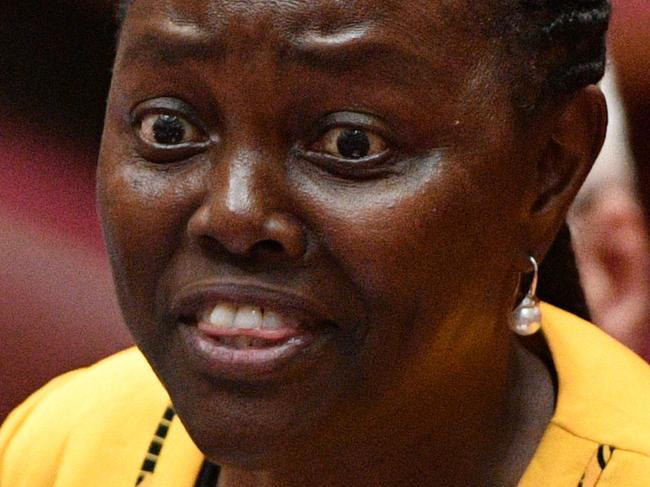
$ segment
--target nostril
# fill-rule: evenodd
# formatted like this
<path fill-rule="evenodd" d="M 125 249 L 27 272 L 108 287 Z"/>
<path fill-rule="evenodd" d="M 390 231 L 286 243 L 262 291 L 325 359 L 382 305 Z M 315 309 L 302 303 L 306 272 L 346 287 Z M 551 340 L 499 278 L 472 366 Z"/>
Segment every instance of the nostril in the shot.
<path fill-rule="evenodd" d="M 284 246 L 279 242 L 275 240 L 270 239 L 266 239 L 255 243 L 251 250 L 251 253 L 259 253 L 263 252 L 273 254 L 279 254 L 285 252 Z"/>

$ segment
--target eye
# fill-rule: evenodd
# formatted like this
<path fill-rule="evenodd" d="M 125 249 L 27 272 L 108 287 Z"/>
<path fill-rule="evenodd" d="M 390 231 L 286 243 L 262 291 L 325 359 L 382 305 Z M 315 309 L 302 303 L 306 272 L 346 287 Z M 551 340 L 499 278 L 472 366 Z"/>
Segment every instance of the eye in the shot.
<path fill-rule="evenodd" d="M 139 135 L 142 140 L 150 144 L 165 146 L 176 146 L 191 143 L 201 142 L 205 138 L 202 132 L 190 122 L 181 116 L 167 113 L 151 113 L 144 116 L 140 122 Z"/>
<path fill-rule="evenodd" d="M 340 127 L 328 130 L 315 144 L 310 147 L 310 151 L 325 153 L 340 159 L 355 160 L 363 159 L 383 153 L 387 148 L 387 144 L 383 138 L 369 131 L 363 129 L 350 127 Z"/>

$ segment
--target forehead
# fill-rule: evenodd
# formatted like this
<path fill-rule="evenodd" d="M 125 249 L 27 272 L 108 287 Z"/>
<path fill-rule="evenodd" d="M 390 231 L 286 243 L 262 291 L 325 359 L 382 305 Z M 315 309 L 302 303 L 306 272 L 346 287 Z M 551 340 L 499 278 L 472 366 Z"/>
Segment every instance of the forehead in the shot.
<path fill-rule="evenodd" d="M 186 98 L 206 86 L 212 100 L 223 108 L 229 99 L 234 103 L 244 99 L 258 107 L 265 105 L 269 113 L 298 101 L 331 105 L 322 109 L 350 109 L 402 115 L 411 119 L 420 116 L 419 125 L 436 119 L 477 115 L 474 124 L 481 124 L 478 113 L 507 121 L 510 114 L 510 85 L 501 81 L 501 47 L 486 36 L 481 24 L 493 3 L 461 0 L 134 0 L 124 24 L 114 71 L 114 92 L 127 102 L 126 96 L 148 96 L 152 83 L 160 91 L 162 82 L 168 83 L 168 90 Z"/>
<path fill-rule="evenodd" d="M 430 18 L 453 14 L 454 10 L 467 9 L 464 0 L 314 0 L 164 0 L 160 1 L 150 0 L 130 0 L 134 9 L 146 12 L 150 15 L 161 14 L 175 18 L 180 21 L 199 23 L 206 25 L 217 23 L 225 17 L 237 16 L 241 18 L 259 15 L 286 24 L 302 22 L 326 24 L 330 22 L 352 20 L 360 18 L 388 15 L 394 20 L 411 20 L 424 17 Z"/>
<path fill-rule="evenodd" d="M 139 65 L 174 66 L 191 58 L 214 65 L 221 64 L 226 56 L 240 59 L 243 64 L 258 65 L 252 58 L 272 52 L 279 60 L 322 68 L 333 73 L 357 71 L 373 77 L 383 76 L 393 82 L 443 85 L 458 84 L 460 74 L 464 81 L 480 76 L 484 85 L 495 73 L 496 44 L 488 42 L 480 26 L 488 1 L 479 6 L 465 0 L 165 0 L 134 0 L 125 23 L 116 68 Z"/>
<path fill-rule="evenodd" d="M 246 0 L 135 0 L 131 8 L 129 24 L 137 23 L 142 28 L 153 25 L 205 40 L 218 40 L 225 44 L 236 30 L 238 42 L 244 36 L 253 41 L 271 37 L 280 42 L 305 35 L 316 36 L 321 35 L 329 37 L 330 43 L 360 34 L 401 40 L 416 46 L 426 47 L 434 43 L 444 43 L 449 47 L 459 43 L 461 32 L 465 46 L 472 38 L 468 34 L 480 32 L 479 10 L 486 10 L 464 0 Z"/>

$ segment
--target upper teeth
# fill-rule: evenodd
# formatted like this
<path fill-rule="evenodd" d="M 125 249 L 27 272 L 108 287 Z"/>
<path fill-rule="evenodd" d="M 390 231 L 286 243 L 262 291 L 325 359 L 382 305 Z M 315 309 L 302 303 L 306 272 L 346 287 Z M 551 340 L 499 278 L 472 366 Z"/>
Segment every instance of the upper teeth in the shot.
<path fill-rule="evenodd" d="M 275 330 L 291 326 L 291 320 L 272 311 L 267 310 L 254 306 L 243 306 L 239 307 L 226 303 L 219 303 L 214 308 L 204 311 L 200 316 L 200 321 L 207 323 L 215 327 L 222 328 L 249 329 L 264 329 Z"/>

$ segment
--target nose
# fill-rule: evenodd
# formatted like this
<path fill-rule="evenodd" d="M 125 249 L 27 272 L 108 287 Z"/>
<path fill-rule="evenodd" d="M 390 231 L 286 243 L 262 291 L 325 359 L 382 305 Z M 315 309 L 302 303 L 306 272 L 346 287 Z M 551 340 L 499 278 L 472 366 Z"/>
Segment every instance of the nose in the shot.
<path fill-rule="evenodd" d="M 217 243 L 232 255 L 249 257 L 261 253 L 297 260 L 303 257 L 306 251 L 306 234 L 300 221 L 293 213 L 283 177 L 284 170 L 278 170 L 277 165 L 266 163 L 257 154 L 241 153 L 214 166 L 207 176 L 205 194 L 202 204 L 191 217 L 187 227 L 190 237 L 204 243 Z"/>

